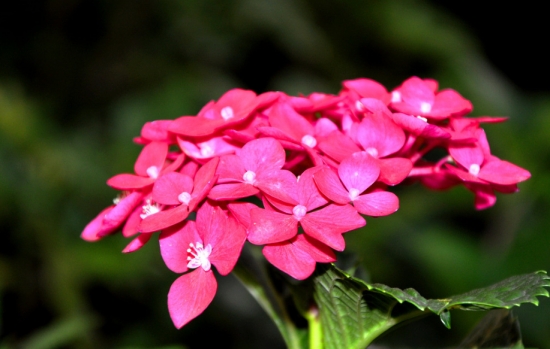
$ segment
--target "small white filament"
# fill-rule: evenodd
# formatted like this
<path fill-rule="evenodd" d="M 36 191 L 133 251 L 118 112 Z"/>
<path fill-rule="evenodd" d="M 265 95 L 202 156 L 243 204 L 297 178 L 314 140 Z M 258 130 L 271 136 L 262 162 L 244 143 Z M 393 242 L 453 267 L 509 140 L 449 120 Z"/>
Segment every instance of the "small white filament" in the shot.
<path fill-rule="evenodd" d="M 209 260 L 209 256 L 212 252 L 212 248 L 210 244 L 205 247 L 199 242 L 194 243 L 196 244 L 190 243 L 187 253 L 190 255 L 187 258 L 188 262 L 187 267 L 193 269 L 200 267 L 202 267 L 204 271 L 209 271 L 211 268 L 211 264 Z"/>

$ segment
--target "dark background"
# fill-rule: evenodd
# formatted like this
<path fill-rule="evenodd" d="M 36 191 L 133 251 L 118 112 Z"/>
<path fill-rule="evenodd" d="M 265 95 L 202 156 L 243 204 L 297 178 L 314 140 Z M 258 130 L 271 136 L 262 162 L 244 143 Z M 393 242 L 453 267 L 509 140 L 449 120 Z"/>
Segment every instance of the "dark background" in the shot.
<path fill-rule="evenodd" d="M 472 195 L 461 187 L 447 192 L 433 192 L 414 184 L 395 188 L 402 202 L 399 212 L 389 217 L 369 220 L 365 230 L 347 235 L 348 249 L 356 254 L 373 281 L 397 287 L 413 287 L 426 297 L 443 297 L 486 285 L 515 274 L 550 268 L 550 221 L 547 217 L 550 193 L 550 72 L 544 52 L 549 35 L 545 13 L 527 0 L 510 7 L 483 7 L 467 1 L 455 2 L 391 0 L 376 1 L 244 0 L 226 1 L 64 0 L 11 2 L 0 9 L 0 321 L 0 348 L 125 348 L 284 347 L 275 328 L 234 277 L 219 278 L 219 293 L 206 312 L 180 331 L 173 328 L 166 307 L 166 292 L 176 276 L 165 267 L 153 242 L 130 256 L 119 253 L 128 242 L 118 235 L 90 245 L 78 237 L 84 226 L 117 195 L 104 184 L 106 179 L 117 173 L 130 171 L 140 148 L 131 142 L 145 121 L 195 114 L 204 104 L 234 86 L 262 91 L 281 90 L 291 94 L 317 92 L 337 93 L 342 80 L 369 76 L 391 89 L 412 75 L 436 78 L 442 88 L 452 87 L 474 103 L 474 115 L 510 116 L 508 123 L 486 126 L 493 153 L 530 170 L 534 178 L 520 185 L 520 193 L 499 197 L 496 206 L 486 211 L 474 211 Z M 453 330 L 446 330 L 435 316 L 400 329 L 380 341 L 396 347 L 439 347 L 457 345 L 483 314 L 453 312 Z M 520 318 L 526 346 L 550 349 L 550 300 L 543 298 L 539 307 L 527 304 L 514 312 Z"/>

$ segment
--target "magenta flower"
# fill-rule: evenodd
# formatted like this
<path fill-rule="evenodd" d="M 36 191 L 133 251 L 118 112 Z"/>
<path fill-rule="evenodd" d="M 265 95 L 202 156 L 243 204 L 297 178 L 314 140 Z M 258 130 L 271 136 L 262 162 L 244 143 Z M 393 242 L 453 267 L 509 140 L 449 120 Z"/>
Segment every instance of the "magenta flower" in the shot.
<path fill-rule="evenodd" d="M 437 92 L 438 86 L 436 81 L 429 79 L 423 80 L 417 77 L 411 77 L 404 82 L 401 86 L 392 92 L 392 100 L 391 107 L 397 111 L 411 115 L 417 115 L 433 119 L 440 120 L 455 116 L 465 115 L 473 110 L 472 104 L 455 91 L 450 89 Z"/>
<path fill-rule="evenodd" d="M 328 167 L 324 167 L 314 173 L 314 180 L 322 194 L 338 204 L 343 204 L 352 203 L 359 213 L 370 216 L 383 216 L 388 215 L 397 211 L 399 204 L 397 196 L 391 192 L 383 191 L 378 191 L 362 194 L 378 179 L 380 171 L 375 160 L 370 156 L 363 152 L 358 152 L 342 162 L 338 168 L 338 176 L 333 170 Z"/>
<path fill-rule="evenodd" d="M 245 228 L 218 206 L 212 206 L 209 202 L 205 202 L 198 211 L 196 221 L 187 221 L 183 224 L 164 230 L 161 234 L 159 240 L 162 257 L 168 268 L 175 272 L 184 274 L 174 281 L 168 293 L 168 309 L 174 324 L 179 329 L 204 311 L 214 298 L 217 288 L 217 283 L 211 268 L 213 264 L 221 275 L 226 275 L 231 272 L 237 261 L 246 238 Z"/>
<path fill-rule="evenodd" d="M 313 180 L 313 174 L 319 168 L 310 168 L 303 173 L 298 180 L 290 181 L 285 176 L 279 183 L 278 192 L 274 190 L 271 195 L 266 196 L 269 203 L 265 202 L 266 209 L 254 208 L 250 209 L 250 224 L 248 228 L 248 239 L 251 243 L 261 245 L 286 241 L 296 236 L 299 224 L 308 236 L 321 242 L 336 250 L 340 251 L 344 250 L 345 242 L 341 234 L 365 226 L 365 221 L 351 205 L 345 205 L 327 204 L 328 202 L 319 192 Z"/>
<path fill-rule="evenodd" d="M 255 195 L 259 193 L 262 183 L 274 176 L 280 171 L 285 162 L 285 151 L 278 141 L 272 138 L 261 138 L 245 144 L 241 150 L 235 155 L 226 155 L 221 158 L 217 171 L 219 184 L 212 188 L 208 196 L 210 199 L 219 200 L 233 200 Z"/>
<path fill-rule="evenodd" d="M 201 137 L 210 136 L 220 130 L 237 125 L 250 117 L 260 101 L 253 91 L 238 89 L 232 89 L 224 94 L 217 102 L 211 102 L 204 107 L 196 116 L 183 116 L 173 121 L 169 129 L 171 132 L 188 137 Z"/>

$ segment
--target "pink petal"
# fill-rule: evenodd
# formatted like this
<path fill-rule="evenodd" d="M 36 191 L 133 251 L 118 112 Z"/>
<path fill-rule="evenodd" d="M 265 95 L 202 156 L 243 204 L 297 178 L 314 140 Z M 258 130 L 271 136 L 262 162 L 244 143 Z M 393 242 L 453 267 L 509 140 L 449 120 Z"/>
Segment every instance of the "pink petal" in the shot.
<path fill-rule="evenodd" d="M 204 188 L 208 186 L 213 178 L 216 172 L 220 160 L 217 156 L 209 161 L 198 170 L 194 178 L 194 186 L 192 194 L 195 195 L 204 190 Z"/>
<path fill-rule="evenodd" d="M 207 195 L 209 199 L 220 201 L 224 201 L 235 200 L 248 197 L 253 196 L 259 193 L 260 191 L 252 185 L 244 183 L 230 183 L 226 184 L 220 184 L 213 187 Z"/>
<path fill-rule="evenodd" d="M 315 171 L 314 178 L 315 182 L 321 193 L 327 197 L 332 201 L 339 204 L 346 204 L 350 201 L 349 192 L 345 189 L 338 176 L 333 170 L 328 167 L 324 167 L 316 172 Z"/>
<path fill-rule="evenodd" d="M 142 202 L 143 198 L 143 194 L 139 192 L 133 192 L 128 195 L 124 197 L 110 210 L 104 215 L 101 230 L 96 233 L 100 236 L 104 236 L 110 233 L 122 225 L 138 205 Z"/>
<path fill-rule="evenodd" d="M 506 161 L 496 160 L 488 163 L 482 166 L 478 175 L 478 177 L 489 182 L 501 185 L 509 185 L 524 181 L 531 177 L 530 172 L 516 165 Z"/>
<path fill-rule="evenodd" d="M 172 172 L 164 175 L 157 179 L 153 188 L 152 195 L 153 201 L 166 205 L 180 205 L 183 203 L 178 198 L 179 194 L 186 192 L 190 194 L 193 188 L 193 179 L 186 175 L 176 172 Z"/>
<path fill-rule="evenodd" d="M 173 208 L 164 210 L 148 216 L 142 220 L 139 226 L 139 231 L 143 233 L 147 233 L 159 231 L 172 226 L 183 221 L 188 217 L 189 213 L 188 207 L 183 204 Z"/>
<path fill-rule="evenodd" d="M 297 142 L 301 144 L 301 140 L 304 135 L 314 135 L 314 127 L 310 122 L 297 112 L 287 103 L 277 103 L 272 108 L 269 114 L 269 121 L 272 127 L 277 128 Z"/>
<path fill-rule="evenodd" d="M 119 174 L 110 178 L 106 183 L 113 188 L 120 190 L 128 190 L 141 189 L 150 185 L 154 183 L 155 179 L 147 177 L 143 177 L 130 174 Z"/>
<path fill-rule="evenodd" d="M 218 119 L 212 120 L 201 117 L 195 116 L 184 116 L 174 120 L 172 124 L 169 128 L 169 131 L 181 135 L 189 137 L 202 137 L 209 136 L 215 133 L 218 128 L 224 124 L 224 119 Z"/>
<path fill-rule="evenodd" d="M 136 251 L 140 249 L 149 241 L 152 236 L 152 234 L 140 234 L 135 238 L 124 248 L 122 252 L 125 253 L 131 253 Z"/>
<path fill-rule="evenodd" d="M 287 240 L 297 235 L 298 223 L 293 216 L 263 209 L 257 208 L 253 208 L 250 213 L 250 224 L 248 228 L 248 239 L 252 244 L 261 245 L 275 243 Z"/>
<path fill-rule="evenodd" d="M 180 328 L 199 315 L 204 311 L 213 300 L 217 290 L 217 283 L 212 271 L 205 272 L 201 267 L 196 270 L 183 275 L 176 279 L 170 288 L 168 295 L 168 307 L 171 319 L 176 327 Z"/>
<path fill-rule="evenodd" d="M 318 148 L 324 153 L 330 157 L 338 162 L 340 162 L 354 153 L 362 150 L 354 143 L 352 139 L 338 131 L 335 131 L 331 133 L 318 144 Z"/>
<path fill-rule="evenodd" d="M 308 211 L 313 210 L 324 205 L 329 202 L 322 196 L 314 182 L 313 176 L 316 171 L 320 169 L 319 167 L 312 167 L 303 172 L 300 176 L 298 180 L 298 189 L 296 198 L 298 199 L 297 201 L 302 205 L 306 206 Z"/>
<path fill-rule="evenodd" d="M 104 236 L 98 236 L 98 232 L 100 231 L 105 214 L 106 214 L 116 206 L 111 205 L 100 212 L 91 222 L 87 224 L 80 236 L 83 239 L 87 241 L 92 242 L 100 240 Z M 106 232 L 108 234 L 116 230 L 116 227 L 112 227 L 112 231 Z"/>
<path fill-rule="evenodd" d="M 445 118 L 456 115 L 465 115 L 471 112 L 473 108 L 471 102 L 463 98 L 460 94 L 453 90 L 448 89 L 440 92 L 435 96 L 434 104 L 432 109 L 428 116 L 431 117 Z"/>
<path fill-rule="evenodd" d="M 336 257 L 333 250 L 329 247 L 318 241 L 304 234 L 298 235 L 293 243 L 294 246 L 308 253 L 316 262 L 327 263 L 336 262 Z"/>
<path fill-rule="evenodd" d="M 219 176 L 219 182 L 222 183 L 232 182 L 236 181 L 240 182 L 243 180 L 243 176 L 246 171 L 246 169 L 240 156 L 233 154 L 228 155 L 221 156 L 216 172 Z"/>
<path fill-rule="evenodd" d="M 278 244 L 270 245 L 265 246 L 262 251 L 267 260 L 273 265 L 297 280 L 303 280 L 310 276 L 314 272 L 316 263 L 314 259 L 306 252 L 291 243 L 287 242 Z"/>
<path fill-rule="evenodd" d="M 168 132 L 168 127 L 172 124 L 173 120 L 157 120 L 150 122 L 146 122 L 142 128 L 141 132 L 141 136 L 149 141 L 168 142 L 173 138 L 173 135 Z"/>
<path fill-rule="evenodd" d="M 187 250 L 191 243 L 195 244 L 198 242 L 202 243 L 203 242 L 197 231 L 196 226 L 194 221 L 186 221 L 185 224 L 170 228 L 165 230 L 160 234 L 159 241 L 161 255 L 168 268 L 174 272 L 179 273 L 187 272 L 188 268 L 187 265 L 189 261 L 187 259 L 188 255 Z M 150 234 L 141 234 L 144 235 L 152 235 Z"/>
<path fill-rule="evenodd" d="M 245 168 L 248 170 L 254 171 L 257 175 L 261 175 L 262 172 L 280 170 L 283 166 L 285 162 L 285 151 L 278 141 L 272 138 L 259 138 L 261 139 L 254 140 L 245 144 L 239 154 Z"/>
<path fill-rule="evenodd" d="M 372 156 L 364 152 L 353 153 L 352 156 L 342 161 L 338 169 L 338 174 L 348 191 L 352 189 L 357 189 L 358 193 L 362 193 L 378 179 L 380 172 L 377 162 Z"/>
<path fill-rule="evenodd" d="M 357 139 L 364 149 L 370 153 L 371 147 L 377 151 L 376 157 L 384 157 L 394 153 L 401 149 L 405 142 L 405 132 L 391 120 L 390 117 L 380 112 L 377 112 L 373 114 L 367 114 L 362 120 L 357 130 Z"/>
<path fill-rule="evenodd" d="M 373 80 L 364 78 L 361 78 L 353 80 L 347 80 L 343 82 L 344 87 L 350 90 L 356 91 L 361 98 L 375 98 L 381 100 L 387 104 L 389 101 L 389 94 L 385 87 L 379 83 Z"/>
<path fill-rule="evenodd" d="M 377 217 L 380 216 L 385 216 L 393 213 L 397 211 L 399 207 L 399 201 L 397 196 L 393 193 L 385 191 L 380 191 L 359 196 L 353 203 L 354 207 L 356 208 L 359 213 L 369 216 Z"/>
<path fill-rule="evenodd" d="M 130 237 L 138 233 L 139 231 L 139 226 L 142 219 L 141 219 L 140 215 L 141 215 L 143 210 L 142 207 L 137 206 L 134 210 L 129 216 L 126 221 L 126 222 L 123 227 L 122 231 L 122 235 L 125 237 Z"/>
<path fill-rule="evenodd" d="M 292 172 L 285 170 L 279 170 L 266 174 L 256 181 L 255 186 L 266 194 L 283 202 L 294 205 L 297 205 L 298 203 L 295 197 L 298 189 L 298 184 L 295 176 Z"/>
<path fill-rule="evenodd" d="M 357 213 L 356 209 L 349 205 L 338 205 L 330 204 L 324 208 L 307 214 L 303 217 L 300 223 L 306 234 L 338 251 L 342 251 L 345 246 L 345 242 L 341 234 L 361 227 L 366 224 L 365 220 Z"/>
<path fill-rule="evenodd" d="M 168 144 L 164 142 L 152 142 L 146 145 L 145 145 L 137 159 L 134 168 L 136 174 L 143 177 L 149 177 L 148 168 L 155 166 L 159 173 L 163 166 L 168 152 Z"/>
<path fill-rule="evenodd" d="M 223 214 L 217 214 L 214 218 L 219 222 L 212 226 L 210 231 L 204 233 L 204 243 L 212 245 L 212 252 L 209 258 L 210 261 L 221 275 L 227 275 L 232 271 L 240 255 L 243 246 L 247 237 L 247 233 L 245 228 L 242 224 L 238 223 L 236 219 L 219 209 Z"/>
<path fill-rule="evenodd" d="M 386 159 L 378 159 L 378 165 L 380 169 L 380 176 L 378 180 L 386 184 L 391 185 L 395 185 L 401 183 L 409 174 L 413 166 L 411 160 L 404 158 L 390 158 Z"/>
<path fill-rule="evenodd" d="M 473 192 L 475 196 L 475 200 L 474 205 L 477 210 L 481 210 L 489 208 L 493 206 L 496 202 L 496 196 L 490 185 L 485 185 L 473 183 L 467 183 L 466 181 L 465 185 L 469 190 Z"/>
<path fill-rule="evenodd" d="M 251 203 L 245 202 L 232 202 L 227 205 L 230 212 L 237 220 L 240 224 L 241 223 L 247 230 L 250 225 L 251 220 L 250 217 L 250 213 L 253 208 L 258 208 L 257 206 Z"/>

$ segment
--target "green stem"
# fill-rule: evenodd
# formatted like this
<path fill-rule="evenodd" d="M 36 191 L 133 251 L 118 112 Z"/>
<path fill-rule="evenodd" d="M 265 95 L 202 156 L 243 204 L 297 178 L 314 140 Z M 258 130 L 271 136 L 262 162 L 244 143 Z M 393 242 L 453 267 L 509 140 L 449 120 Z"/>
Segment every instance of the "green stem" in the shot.
<path fill-rule="evenodd" d="M 262 262 L 260 257 L 254 255 L 254 252 L 246 245 L 238 262 L 233 271 L 235 275 L 247 289 L 274 322 L 278 328 L 289 349 L 303 349 L 299 332 L 292 321 L 288 313 L 283 301 L 273 285 L 265 268 L 265 263 Z"/>
<path fill-rule="evenodd" d="M 319 317 L 319 310 L 315 307 L 309 310 L 305 315 L 309 325 L 309 349 L 323 349 L 323 335 L 321 323 Z"/>

